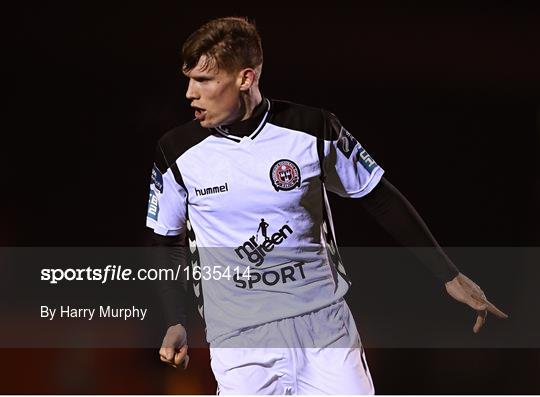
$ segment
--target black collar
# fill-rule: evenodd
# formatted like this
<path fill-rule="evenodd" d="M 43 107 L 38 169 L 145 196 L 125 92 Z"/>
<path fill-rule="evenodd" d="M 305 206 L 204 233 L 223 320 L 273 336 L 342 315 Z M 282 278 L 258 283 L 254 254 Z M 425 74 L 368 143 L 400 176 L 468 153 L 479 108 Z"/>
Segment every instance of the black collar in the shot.
<path fill-rule="evenodd" d="M 254 138 L 262 128 L 267 118 L 270 105 L 270 101 L 263 97 L 262 101 L 255 107 L 251 116 L 251 117 L 245 120 L 239 121 L 229 125 L 221 126 L 214 128 L 221 134 L 229 136 L 241 137 L 255 135 L 250 138 Z"/>

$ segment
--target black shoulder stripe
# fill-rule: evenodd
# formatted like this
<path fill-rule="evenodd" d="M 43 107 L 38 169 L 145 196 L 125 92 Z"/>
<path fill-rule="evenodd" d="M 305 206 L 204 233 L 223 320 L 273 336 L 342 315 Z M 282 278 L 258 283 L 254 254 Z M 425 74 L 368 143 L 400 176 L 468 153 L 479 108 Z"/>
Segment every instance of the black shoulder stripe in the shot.
<path fill-rule="evenodd" d="M 333 113 L 323 110 L 322 110 L 324 117 L 325 122 L 324 139 L 330 141 L 334 141 L 338 139 L 341 132 L 342 127 L 341 123 L 337 117 Z"/>
<path fill-rule="evenodd" d="M 341 129 L 341 124 L 336 116 L 332 113 L 326 110 L 318 108 L 301 105 L 290 102 L 278 100 L 272 100 L 273 109 L 269 120 L 272 124 L 286 128 L 298 131 L 326 140 L 337 140 Z"/>
<path fill-rule="evenodd" d="M 164 134 L 159 141 L 164 156 L 169 167 L 185 152 L 192 147 L 198 144 L 208 137 L 211 133 L 211 131 L 200 126 L 199 122 L 196 120 L 192 120 L 192 121 L 171 130 Z"/>
<path fill-rule="evenodd" d="M 183 187 L 186 192 L 187 192 L 187 189 L 185 185 L 179 169 L 175 161 L 170 167 L 176 182 L 181 186 Z"/>
<path fill-rule="evenodd" d="M 169 167 L 167 160 L 165 157 L 164 153 L 159 142 L 158 142 L 156 146 L 154 161 L 156 166 L 163 175 L 166 172 Z"/>
<path fill-rule="evenodd" d="M 170 168 L 177 183 L 183 187 L 186 188 L 176 161 L 182 154 L 192 147 L 200 143 L 209 136 L 209 130 L 201 127 L 197 120 L 192 121 L 169 131 L 158 141 L 156 152 L 156 165 L 163 174 Z"/>
<path fill-rule="evenodd" d="M 337 140 L 341 130 L 341 124 L 335 115 L 323 109 L 301 105 L 290 102 L 277 100 L 272 102 L 273 109 L 269 120 L 272 124 L 311 135 L 317 138 L 317 150 L 320 167 L 320 177 L 323 182 L 325 177 L 323 165 L 324 161 L 324 141 L 330 141 Z"/>
<path fill-rule="evenodd" d="M 290 102 L 278 100 L 272 100 L 272 110 L 269 118 L 269 122 L 275 125 L 308 134 L 317 137 L 324 136 L 324 132 L 325 124 L 323 118 L 323 114 L 320 109 L 316 108 L 297 104 Z"/>
<path fill-rule="evenodd" d="M 169 162 L 161 145 L 161 142 L 158 142 L 158 145 L 157 145 L 159 153 L 157 153 L 156 158 L 156 164 L 160 172 L 164 173 L 170 168 L 172 172 L 176 182 L 180 185 L 187 191 L 182 177 L 176 161 Z M 161 158 L 164 161 L 160 161 Z"/>

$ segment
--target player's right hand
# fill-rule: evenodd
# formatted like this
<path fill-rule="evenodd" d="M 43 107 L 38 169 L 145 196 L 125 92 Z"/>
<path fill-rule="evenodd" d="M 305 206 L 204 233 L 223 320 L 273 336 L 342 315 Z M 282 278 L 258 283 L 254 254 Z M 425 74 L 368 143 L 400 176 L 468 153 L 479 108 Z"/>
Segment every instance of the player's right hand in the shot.
<path fill-rule="evenodd" d="M 169 327 L 163 340 L 159 353 L 161 361 L 166 363 L 175 368 L 181 367 L 186 370 L 189 360 L 187 341 L 187 334 L 185 329 L 181 324 L 177 324 Z"/>

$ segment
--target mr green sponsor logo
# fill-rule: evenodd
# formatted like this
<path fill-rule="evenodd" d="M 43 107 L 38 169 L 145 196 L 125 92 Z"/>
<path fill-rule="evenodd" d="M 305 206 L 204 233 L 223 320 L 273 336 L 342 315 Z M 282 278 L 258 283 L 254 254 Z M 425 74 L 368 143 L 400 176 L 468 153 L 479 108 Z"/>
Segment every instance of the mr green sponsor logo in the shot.
<path fill-rule="evenodd" d="M 257 234 L 252 236 L 236 249 L 235 252 L 240 259 L 247 260 L 257 266 L 261 266 L 264 261 L 266 254 L 270 252 L 278 245 L 282 244 L 293 232 L 290 226 L 286 224 L 281 227 L 278 231 L 269 236 L 267 234 L 267 230 L 268 224 L 262 219 Z M 264 237 L 264 241 L 260 244 L 258 242 L 259 230 L 262 230 L 262 237 Z"/>

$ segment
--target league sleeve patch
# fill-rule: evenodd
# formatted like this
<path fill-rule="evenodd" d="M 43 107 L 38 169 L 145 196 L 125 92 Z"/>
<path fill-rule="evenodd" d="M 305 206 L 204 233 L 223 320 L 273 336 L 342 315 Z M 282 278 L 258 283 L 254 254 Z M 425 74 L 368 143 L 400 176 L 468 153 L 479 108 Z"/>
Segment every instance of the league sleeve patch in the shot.
<path fill-rule="evenodd" d="M 364 148 L 360 148 L 356 156 L 357 157 L 357 161 L 361 163 L 364 168 L 371 173 L 373 170 L 377 165 L 376 163 Z"/>
<path fill-rule="evenodd" d="M 148 207 L 147 213 L 147 217 L 156 221 L 158 216 L 159 210 L 159 205 L 158 198 L 152 188 L 150 191 L 150 193 Z"/>
<path fill-rule="evenodd" d="M 163 177 L 161 173 L 155 164 L 154 165 L 152 170 L 151 181 L 151 182 L 160 193 L 163 193 Z"/>
<path fill-rule="evenodd" d="M 337 146 L 340 151 L 349 159 L 352 153 L 358 142 L 344 127 L 341 127 L 340 133 L 337 142 Z"/>

